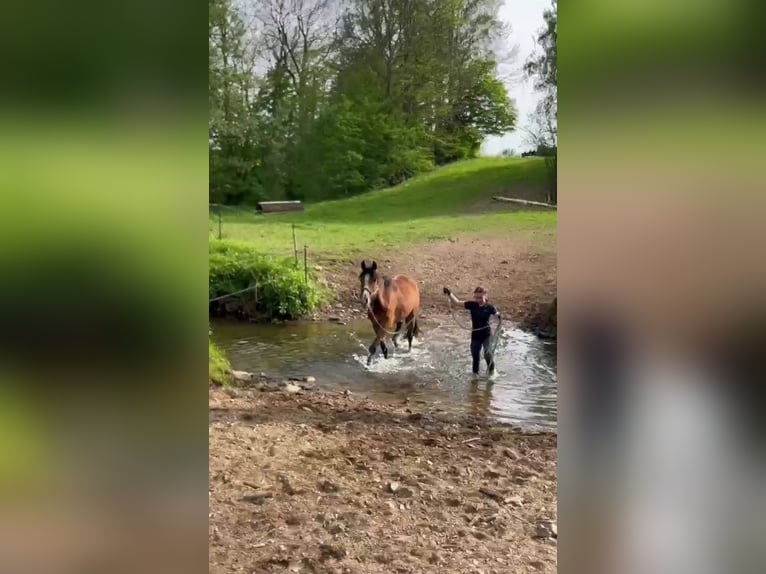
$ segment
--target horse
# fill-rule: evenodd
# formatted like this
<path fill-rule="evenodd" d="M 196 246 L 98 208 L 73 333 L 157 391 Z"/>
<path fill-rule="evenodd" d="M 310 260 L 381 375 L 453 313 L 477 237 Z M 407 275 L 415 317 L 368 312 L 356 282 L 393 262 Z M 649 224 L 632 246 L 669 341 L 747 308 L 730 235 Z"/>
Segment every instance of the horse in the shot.
<path fill-rule="evenodd" d="M 420 297 L 418 285 L 415 281 L 404 275 L 397 275 L 391 278 L 379 276 L 377 263 L 373 261 L 371 266 L 367 266 L 363 259 L 359 276 L 361 288 L 361 297 L 376 336 L 369 349 L 367 364 L 369 365 L 379 345 L 384 357 L 388 359 L 388 349 L 385 343 L 386 334 L 393 334 L 392 340 L 394 347 L 398 347 L 397 339 L 404 323 L 406 323 L 406 335 L 409 349 L 411 350 L 413 337 L 420 335 L 417 318 L 420 310 Z"/>

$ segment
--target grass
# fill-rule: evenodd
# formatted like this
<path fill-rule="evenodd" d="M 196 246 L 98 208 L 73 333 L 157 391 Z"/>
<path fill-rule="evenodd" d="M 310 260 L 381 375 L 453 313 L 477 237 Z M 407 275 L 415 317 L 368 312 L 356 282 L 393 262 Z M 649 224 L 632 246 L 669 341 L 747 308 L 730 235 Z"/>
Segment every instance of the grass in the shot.
<path fill-rule="evenodd" d="M 209 340 L 209 381 L 214 384 L 221 386 L 231 384 L 231 367 L 228 360 L 223 352 L 215 346 L 213 342 Z"/>
<path fill-rule="evenodd" d="M 505 230 L 519 232 L 542 230 L 553 232 L 556 226 L 556 212 L 551 210 L 538 210 L 490 201 L 493 195 L 503 195 L 544 201 L 545 165 L 541 158 L 510 159 L 500 158 L 482 158 L 449 165 L 412 179 L 398 186 L 345 199 L 307 205 L 304 212 L 263 216 L 253 212 L 233 211 L 223 215 L 223 237 L 246 241 L 260 251 L 277 254 L 292 254 L 292 224 L 296 224 L 296 232 L 299 248 L 308 245 L 312 255 L 363 254 L 373 248 L 394 248 L 448 238 L 461 233 Z"/>

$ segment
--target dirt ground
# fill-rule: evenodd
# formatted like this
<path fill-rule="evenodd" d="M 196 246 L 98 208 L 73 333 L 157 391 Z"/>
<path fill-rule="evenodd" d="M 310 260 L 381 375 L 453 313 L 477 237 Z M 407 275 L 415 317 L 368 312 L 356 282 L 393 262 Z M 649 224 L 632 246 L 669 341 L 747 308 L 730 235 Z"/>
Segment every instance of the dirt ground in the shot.
<path fill-rule="evenodd" d="M 341 393 L 297 392 L 211 389 L 209 403 L 210 573 L 282 573 L 347 574 L 436 573 L 495 574 L 556 571 L 556 537 L 538 526 L 541 520 L 556 521 L 556 434 L 527 434 L 505 427 L 492 427 L 483 419 L 450 415 L 407 403 L 383 404 Z"/>
<path fill-rule="evenodd" d="M 491 234 L 462 235 L 453 239 L 420 245 L 404 250 L 367 254 L 367 261 L 376 260 L 386 275 L 405 274 L 416 279 L 420 285 L 424 313 L 442 315 L 448 310 L 442 288 L 448 285 L 461 299 L 469 298 L 475 287 L 481 285 L 488 289 L 490 301 L 506 316 L 520 323 L 535 305 L 548 305 L 556 295 L 556 263 L 555 234 L 546 232 L 517 234 L 498 232 Z M 320 269 L 327 283 L 337 294 L 337 300 L 323 312 L 324 318 L 334 316 L 342 319 L 363 316 L 358 298 L 360 288 L 358 278 L 360 261 L 342 260 L 329 260 Z"/>

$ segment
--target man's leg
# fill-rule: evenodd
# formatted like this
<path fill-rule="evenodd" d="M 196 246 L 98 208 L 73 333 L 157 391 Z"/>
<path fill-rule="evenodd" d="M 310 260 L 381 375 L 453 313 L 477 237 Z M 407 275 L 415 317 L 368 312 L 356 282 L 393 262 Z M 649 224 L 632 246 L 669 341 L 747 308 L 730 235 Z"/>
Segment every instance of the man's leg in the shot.
<path fill-rule="evenodd" d="M 480 354 L 482 346 L 482 340 L 472 339 L 471 342 L 472 368 L 473 374 L 477 375 L 479 374 L 480 358 Z"/>

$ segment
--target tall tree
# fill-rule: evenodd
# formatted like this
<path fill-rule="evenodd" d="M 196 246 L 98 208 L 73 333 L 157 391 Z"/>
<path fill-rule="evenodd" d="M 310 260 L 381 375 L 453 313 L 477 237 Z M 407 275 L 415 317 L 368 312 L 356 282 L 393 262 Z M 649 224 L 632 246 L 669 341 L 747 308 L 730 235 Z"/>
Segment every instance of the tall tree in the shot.
<path fill-rule="evenodd" d="M 551 8 L 543 12 L 544 26 L 538 34 L 537 42 L 541 50 L 532 56 L 526 63 L 525 68 L 526 73 L 535 80 L 535 86 L 543 95 L 532 116 L 532 128 L 538 154 L 545 156 L 549 183 L 548 198 L 551 203 L 557 203 L 557 0 L 552 0 Z"/>

